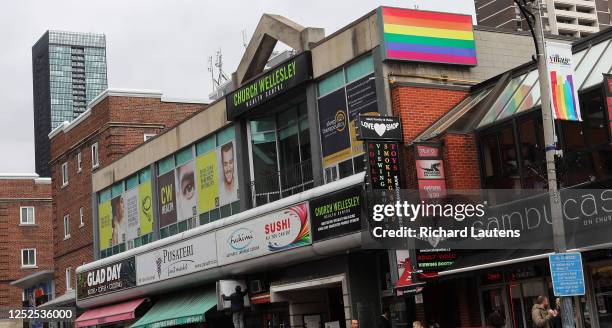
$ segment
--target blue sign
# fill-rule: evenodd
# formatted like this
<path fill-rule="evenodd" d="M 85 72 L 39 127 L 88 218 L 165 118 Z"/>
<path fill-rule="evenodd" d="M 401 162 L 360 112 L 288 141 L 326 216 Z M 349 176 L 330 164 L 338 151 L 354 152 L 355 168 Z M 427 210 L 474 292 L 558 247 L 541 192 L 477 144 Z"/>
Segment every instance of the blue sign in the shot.
<path fill-rule="evenodd" d="M 581 253 L 562 253 L 549 256 L 549 262 L 553 285 L 554 295 L 558 297 L 567 296 L 577 296 L 585 294 L 585 285 L 582 264 Z"/>

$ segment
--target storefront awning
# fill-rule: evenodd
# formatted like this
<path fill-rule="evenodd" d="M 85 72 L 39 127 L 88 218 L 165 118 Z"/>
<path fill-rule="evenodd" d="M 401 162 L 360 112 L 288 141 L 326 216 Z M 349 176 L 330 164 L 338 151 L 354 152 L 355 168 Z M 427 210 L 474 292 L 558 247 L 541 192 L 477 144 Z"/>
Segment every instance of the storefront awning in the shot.
<path fill-rule="evenodd" d="M 77 328 L 89 326 L 95 326 L 103 324 L 134 319 L 136 309 L 145 301 L 144 297 L 126 302 L 102 307 L 89 310 L 82 314 L 76 321 L 76 326 Z"/>
<path fill-rule="evenodd" d="M 141 318 L 130 327 L 132 328 L 160 328 L 192 323 L 205 322 L 205 312 L 217 305 L 217 297 L 215 287 L 211 289 L 187 291 L 174 294 L 163 297 Z"/>

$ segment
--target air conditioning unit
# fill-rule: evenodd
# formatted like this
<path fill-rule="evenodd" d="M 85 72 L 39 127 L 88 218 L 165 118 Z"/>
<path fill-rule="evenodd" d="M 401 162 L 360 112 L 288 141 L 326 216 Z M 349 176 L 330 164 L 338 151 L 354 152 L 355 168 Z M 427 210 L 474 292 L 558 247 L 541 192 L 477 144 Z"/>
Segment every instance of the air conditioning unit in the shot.
<path fill-rule="evenodd" d="M 250 281 L 249 282 L 249 292 L 253 294 L 255 294 L 263 292 L 264 290 L 263 284 L 261 280 L 252 280 Z"/>

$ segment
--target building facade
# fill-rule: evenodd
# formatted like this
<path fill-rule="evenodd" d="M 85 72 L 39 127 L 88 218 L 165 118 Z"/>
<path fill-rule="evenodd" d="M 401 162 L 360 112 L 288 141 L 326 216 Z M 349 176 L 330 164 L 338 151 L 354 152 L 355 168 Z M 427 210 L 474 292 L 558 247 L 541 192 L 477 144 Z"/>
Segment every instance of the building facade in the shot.
<path fill-rule="evenodd" d="M 546 31 L 552 34 L 578 38 L 588 36 L 601 30 L 605 30 L 611 26 L 610 12 L 612 7 L 608 1 L 558 0 L 542 0 L 542 16 Z M 521 30 L 528 31 L 529 29 L 517 5 L 511 0 L 475 0 L 476 13 L 478 24 L 481 25 L 513 30 Z"/>
<path fill-rule="evenodd" d="M 36 171 L 40 176 L 50 176 L 48 165 L 50 158 L 49 140 L 47 136 L 51 131 L 64 122 L 73 120 L 86 110 L 88 103 L 96 97 L 107 88 L 106 40 L 104 35 L 99 34 L 56 31 L 47 31 L 36 43 L 32 48 L 33 91 Z"/>
<path fill-rule="evenodd" d="M 77 303 L 79 307 L 104 311 L 87 311 L 77 321 L 77 326 L 98 325 L 108 320 L 95 314 L 124 306 L 132 311 L 118 323 L 135 327 L 154 325 L 170 326 L 191 321 L 214 327 L 228 324 L 227 304 L 219 300 L 221 294 L 229 295 L 237 284 L 248 290 L 249 309 L 244 318 L 248 327 L 301 327 L 326 323 L 340 327 L 349 327 L 352 320 L 359 320 L 362 327 L 373 327 L 383 307 L 393 307 L 394 320 L 405 325 L 416 318 L 425 318 L 425 307 L 399 300 L 394 281 L 399 280 L 395 255 L 385 250 L 362 250 L 361 225 L 365 218 L 362 208 L 368 157 L 362 142 L 356 138 L 355 121 L 359 114 L 400 115 L 404 121 L 404 141 L 412 139 L 470 94 L 470 87 L 528 61 L 533 44 L 530 35 L 473 27 L 469 16 L 380 7 L 327 37 L 319 28 L 307 28 L 278 15 L 263 15 L 233 77 L 234 89 L 223 99 L 93 174 L 92 181 L 95 232 L 94 261 L 77 268 Z M 464 49 L 447 53 L 420 45 L 438 41 L 425 35 L 410 35 L 405 17 L 419 17 L 422 24 L 442 30 L 441 22 L 457 28 L 452 45 Z M 272 67 L 264 68 L 277 40 L 295 49 L 295 55 Z M 101 271 L 116 272 L 110 281 L 95 279 Z M 177 304 L 188 304 L 203 311 L 189 312 Z"/>
<path fill-rule="evenodd" d="M 53 295 L 52 273 L 53 263 L 51 182 L 50 178 L 40 178 L 36 174 L 24 175 L 7 175 L 3 174 L 0 179 L 0 306 L 5 307 L 18 308 L 25 304 L 29 306 L 39 305 L 51 299 Z"/>
<path fill-rule="evenodd" d="M 77 267 L 92 260 L 93 238 L 95 228 L 92 222 L 92 192 L 91 177 L 95 172 L 126 154 L 134 148 L 161 133 L 196 112 L 203 110 L 206 106 L 205 102 L 167 99 L 159 91 L 135 90 L 111 90 L 105 91 L 92 101 L 87 110 L 70 123 L 63 123 L 50 133 L 51 155 L 50 163 L 52 180 L 55 275 L 56 295 L 63 297 L 56 302 L 74 302 L 75 271 Z"/>

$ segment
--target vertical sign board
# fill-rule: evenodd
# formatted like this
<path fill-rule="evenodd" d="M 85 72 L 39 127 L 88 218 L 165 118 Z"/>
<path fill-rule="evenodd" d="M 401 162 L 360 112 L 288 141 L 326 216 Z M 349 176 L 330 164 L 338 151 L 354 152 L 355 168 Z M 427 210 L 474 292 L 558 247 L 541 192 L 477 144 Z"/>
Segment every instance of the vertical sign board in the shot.
<path fill-rule="evenodd" d="M 612 74 L 603 74 L 604 79 L 603 84 L 605 101 L 607 112 L 607 119 L 609 130 L 609 140 L 612 144 Z"/>
<path fill-rule="evenodd" d="M 554 119 L 577 121 L 582 121 L 579 105 L 578 98 L 576 81 L 574 79 L 573 60 L 572 45 L 563 43 L 545 41 L 546 63 L 552 111 Z"/>
<path fill-rule="evenodd" d="M 421 198 L 424 199 L 431 199 L 442 198 L 446 196 L 446 188 L 444 166 L 441 154 L 441 145 L 438 143 L 415 143 L 415 155 L 416 161 L 415 165 L 417 172 L 418 186 Z"/>
<path fill-rule="evenodd" d="M 553 286 L 554 295 L 558 297 L 567 296 L 579 296 L 585 294 L 585 285 L 582 264 L 581 254 L 578 252 L 574 253 L 568 253 L 554 254 L 549 256 L 549 262 Z"/>

